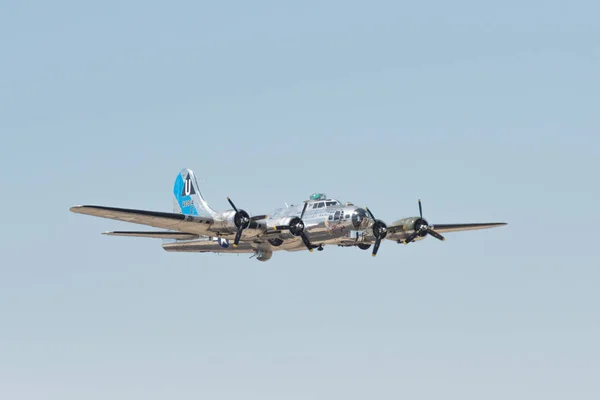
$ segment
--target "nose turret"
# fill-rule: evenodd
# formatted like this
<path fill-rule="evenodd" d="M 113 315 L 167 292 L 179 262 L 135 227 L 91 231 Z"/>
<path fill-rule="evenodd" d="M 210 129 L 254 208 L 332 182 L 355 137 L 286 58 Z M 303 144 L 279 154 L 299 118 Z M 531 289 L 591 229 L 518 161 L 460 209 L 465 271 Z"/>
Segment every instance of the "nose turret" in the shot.
<path fill-rule="evenodd" d="M 359 230 L 366 229 L 369 224 L 370 220 L 367 213 L 365 209 L 360 208 L 356 208 L 352 214 L 351 219 L 353 225 L 355 229 Z"/>

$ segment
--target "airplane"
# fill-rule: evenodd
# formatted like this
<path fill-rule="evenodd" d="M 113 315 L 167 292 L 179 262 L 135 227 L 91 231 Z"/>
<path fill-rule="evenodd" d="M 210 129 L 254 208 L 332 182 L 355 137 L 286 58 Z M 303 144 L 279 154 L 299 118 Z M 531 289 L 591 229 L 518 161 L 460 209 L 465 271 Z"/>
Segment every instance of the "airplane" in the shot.
<path fill-rule="evenodd" d="M 333 245 L 344 247 L 357 247 L 362 250 L 372 249 L 372 256 L 376 256 L 383 240 L 407 244 L 422 240 L 429 236 L 444 241 L 443 233 L 500 227 L 507 223 L 430 224 L 423 218 L 422 205 L 419 199 L 419 215 L 398 220 L 389 225 L 376 217 L 370 209 L 358 207 L 351 203 L 328 198 L 324 193 L 315 193 L 307 200 L 298 205 L 292 205 L 277 209 L 270 213 L 250 216 L 248 212 L 237 207 L 231 199 L 226 198 L 232 208 L 222 212 L 217 212 L 210 208 L 200 191 L 194 172 L 189 169 L 183 169 L 176 178 L 173 190 L 174 197 L 172 213 L 91 205 L 80 205 L 71 207 L 70 212 L 117 220 L 164 229 L 157 231 L 120 231 L 104 232 L 105 235 L 114 236 L 154 238 L 163 239 L 162 249 L 172 252 L 248 253 L 260 261 L 268 261 L 275 251 L 323 250 L 324 246 Z"/>

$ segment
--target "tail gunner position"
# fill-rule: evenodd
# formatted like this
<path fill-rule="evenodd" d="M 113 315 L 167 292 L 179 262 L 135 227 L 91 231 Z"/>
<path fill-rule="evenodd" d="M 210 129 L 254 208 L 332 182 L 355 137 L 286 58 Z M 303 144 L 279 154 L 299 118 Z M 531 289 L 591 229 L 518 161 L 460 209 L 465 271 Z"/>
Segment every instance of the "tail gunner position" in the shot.
<path fill-rule="evenodd" d="M 174 198 L 173 213 L 88 205 L 74 206 L 69 209 L 73 212 L 160 228 L 165 230 L 143 231 L 121 231 L 105 232 L 105 235 L 156 238 L 163 239 L 163 247 L 166 251 L 179 252 L 250 253 L 260 261 L 268 261 L 274 251 L 322 250 L 325 245 L 336 245 L 344 247 L 357 247 L 363 250 L 373 247 L 372 256 L 376 255 L 383 239 L 405 244 L 424 239 L 428 234 L 439 240 L 445 240 L 441 233 L 489 228 L 505 225 L 504 223 L 454 224 L 431 225 L 423 218 L 421 203 L 419 199 L 419 216 L 401 219 L 389 225 L 379 219 L 367 208 L 356 207 L 351 203 L 342 203 L 321 193 L 315 193 L 300 205 L 277 209 L 269 214 L 253 215 L 237 207 L 231 199 L 227 198 L 231 209 L 219 213 L 211 208 L 202 196 L 194 172 L 184 168 L 176 178 L 173 191 Z"/>

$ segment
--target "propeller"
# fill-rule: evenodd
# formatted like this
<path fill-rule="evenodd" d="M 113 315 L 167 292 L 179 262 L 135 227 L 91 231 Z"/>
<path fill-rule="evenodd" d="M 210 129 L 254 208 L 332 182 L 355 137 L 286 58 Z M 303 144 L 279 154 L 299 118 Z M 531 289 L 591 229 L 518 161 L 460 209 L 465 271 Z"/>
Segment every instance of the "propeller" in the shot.
<path fill-rule="evenodd" d="M 250 217 L 248 213 L 244 210 L 237 208 L 231 199 L 227 196 L 227 200 L 235 212 L 234 221 L 237 228 L 238 228 L 234 240 L 233 247 L 237 247 L 241 238 L 244 229 L 248 229 L 251 221 L 261 220 L 267 217 L 265 215 L 261 215 Z"/>
<path fill-rule="evenodd" d="M 443 241 L 446 239 L 442 235 L 435 231 L 433 229 L 427 222 L 423 217 L 421 200 L 419 199 L 418 201 L 420 217 L 414 224 L 414 232 L 410 235 L 404 240 L 404 244 L 407 244 L 411 242 L 418 236 L 424 237 L 429 234 L 439 240 Z"/>
<path fill-rule="evenodd" d="M 305 201 L 300 217 L 295 217 L 290 221 L 288 225 L 284 225 L 274 226 L 275 230 L 282 230 L 289 229 L 290 233 L 295 236 L 300 236 L 304 244 L 311 253 L 315 246 L 312 245 L 305 231 L 305 225 L 303 221 L 303 217 L 308 205 L 308 201 Z"/>
<path fill-rule="evenodd" d="M 373 250 L 372 255 L 374 258 L 377 253 L 382 240 L 387 236 L 387 225 L 381 220 L 376 219 L 370 209 L 366 206 L 366 210 L 374 221 L 372 228 L 373 234 L 376 239 Z"/>

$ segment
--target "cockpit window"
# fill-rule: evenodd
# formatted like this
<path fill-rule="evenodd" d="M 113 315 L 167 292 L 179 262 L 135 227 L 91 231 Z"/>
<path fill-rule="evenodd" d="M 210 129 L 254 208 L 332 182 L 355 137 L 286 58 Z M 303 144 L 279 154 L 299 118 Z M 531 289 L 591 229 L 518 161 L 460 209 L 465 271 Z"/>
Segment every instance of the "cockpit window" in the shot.
<path fill-rule="evenodd" d="M 342 204 L 339 201 L 335 200 L 329 200 L 327 201 L 321 202 L 317 202 L 313 203 L 312 208 L 313 209 L 321 208 L 326 207 L 337 206 Z"/>

